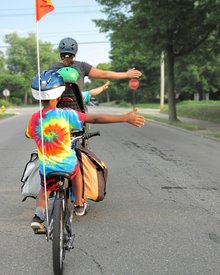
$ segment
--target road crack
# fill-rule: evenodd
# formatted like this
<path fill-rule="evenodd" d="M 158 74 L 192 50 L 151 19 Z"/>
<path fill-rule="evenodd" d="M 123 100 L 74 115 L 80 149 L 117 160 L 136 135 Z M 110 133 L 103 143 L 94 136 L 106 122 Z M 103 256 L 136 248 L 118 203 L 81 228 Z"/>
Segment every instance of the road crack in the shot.
<path fill-rule="evenodd" d="M 93 264 L 94 262 L 100 272 L 100 274 L 104 274 L 103 269 L 100 263 L 96 260 L 94 256 L 90 254 L 81 248 L 76 248 L 79 250 L 87 256 L 91 258 L 93 262 Z"/>

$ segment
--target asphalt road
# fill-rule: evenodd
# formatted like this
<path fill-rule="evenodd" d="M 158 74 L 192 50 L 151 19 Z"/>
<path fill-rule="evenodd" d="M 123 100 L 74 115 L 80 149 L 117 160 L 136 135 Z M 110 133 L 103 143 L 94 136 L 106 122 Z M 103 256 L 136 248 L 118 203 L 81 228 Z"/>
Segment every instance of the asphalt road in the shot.
<path fill-rule="evenodd" d="M 126 124 L 104 125 L 92 125 L 92 130 L 101 130 L 101 137 L 91 138 L 90 145 L 92 150 L 105 161 L 109 169 L 109 175 L 106 198 L 103 202 L 91 203 L 88 214 L 80 218 L 74 218 L 74 229 L 76 236 L 74 250 L 66 255 L 64 274 L 89 275 L 109 274 L 122 275 L 164 274 L 173 275 L 181 274 L 220 275 L 220 185 L 219 181 L 220 143 L 183 130 L 158 124 L 148 123 L 141 130 Z M 0 211 L 0 255 L 1 263 L 0 274 L 9 275 L 32 274 L 45 275 L 52 274 L 51 247 L 51 242 L 47 242 L 43 236 L 35 236 L 30 227 L 30 222 L 33 215 L 35 201 L 30 199 L 22 204 L 20 192 L 20 180 L 25 164 L 29 159 L 30 153 L 34 146 L 33 141 L 24 138 L 24 131 L 28 120 L 29 110 L 27 109 L 24 113 L 12 118 L 0 121 L 0 172 L 1 176 L 0 191 L 1 206 Z M 101 108 L 93 109 L 97 112 L 105 112 Z"/>

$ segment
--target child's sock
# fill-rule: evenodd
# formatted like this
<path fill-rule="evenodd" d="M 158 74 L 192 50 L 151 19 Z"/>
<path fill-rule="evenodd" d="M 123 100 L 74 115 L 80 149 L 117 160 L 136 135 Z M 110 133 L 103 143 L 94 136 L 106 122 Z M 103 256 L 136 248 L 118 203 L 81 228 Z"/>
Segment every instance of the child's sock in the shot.
<path fill-rule="evenodd" d="M 35 213 L 43 222 L 45 219 L 45 208 L 40 207 L 36 207 Z"/>

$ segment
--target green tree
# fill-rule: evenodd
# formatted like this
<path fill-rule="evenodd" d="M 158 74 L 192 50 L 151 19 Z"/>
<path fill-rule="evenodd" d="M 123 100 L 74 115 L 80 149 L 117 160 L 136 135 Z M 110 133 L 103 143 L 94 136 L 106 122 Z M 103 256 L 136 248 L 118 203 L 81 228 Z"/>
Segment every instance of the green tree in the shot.
<path fill-rule="evenodd" d="M 0 73 L 3 73 L 5 70 L 5 57 L 3 52 L 1 50 L 0 53 Z"/>
<path fill-rule="evenodd" d="M 6 62 L 7 68 L 10 74 L 18 78 L 22 79 L 23 83 L 23 98 L 25 103 L 32 102 L 31 90 L 30 87 L 32 78 L 36 75 L 37 71 L 37 56 L 36 41 L 36 37 L 34 33 L 30 33 L 27 37 L 23 38 L 19 37 L 17 33 L 12 33 L 5 36 L 5 42 L 10 45 L 6 52 Z M 56 51 L 53 49 L 51 43 L 39 41 L 40 55 L 40 60 L 41 70 L 44 70 L 48 68 L 48 65 L 53 63 L 56 61 L 57 57 Z M 16 95 L 20 95 L 20 92 L 18 88 L 14 87 Z"/>
<path fill-rule="evenodd" d="M 101 102 L 108 102 L 111 100 L 115 100 L 116 96 L 116 93 L 118 86 L 117 87 L 118 81 L 111 81 L 110 86 L 109 88 L 102 93 L 97 96 L 97 99 Z M 84 90 L 92 90 L 90 89 L 96 88 L 103 85 L 106 81 L 107 80 L 98 79 L 94 79 L 90 78 L 90 81 L 92 82 L 86 83 Z M 101 63 L 96 66 L 98 69 L 107 70 L 112 70 L 111 63 Z"/>
<path fill-rule="evenodd" d="M 102 32 L 110 32 L 110 37 L 112 45 L 112 55 L 116 55 L 116 47 L 122 47 L 120 54 L 124 57 L 129 53 L 140 56 L 147 62 L 148 60 L 145 56 L 151 51 L 151 57 L 155 57 L 159 60 L 161 52 L 164 51 L 166 59 L 167 82 L 169 113 L 169 120 L 173 121 L 177 120 L 175 94 L 175 74 L 174 69 L 175 62 L 178 57 L 186 55 L 190 53 L 203 43 L 213 32 L 219 28 L 219 16 L 218 11 L 220 7 L 220 0 L 150 0 L 146 1 L 136 0 L 95 0 L 104 6 L 103 10 L 109 17 L 105 20 L 95 20 L 96 24 L 100 27 Z M 145 63 L 144 66 L 148 67 L 150 63 Z"/>
<path fill-rule="evenodd" d="M 25 80 L 22 76 L 17 74 L 15 75 L 12 74 L 7 71 L 3 72 L 5 73 L 0 74 L 0 91 L 4 91 L 2 90 L 7 89 L 10 91 L 10 98 L 9 96 L 10 102 L 20 105 L 19 104 L 23 104 L 23 92 L 25 88 Z"/>
<path fill-rule="evenodd" d="M 216 34 L 209 37 L 196 51 L 184 58 L 180 58 L 176 63 L 176 72 L 178 76 L 176 80 L 176 89 L 178 93 L 191 93 L 189 94 L 200 93 L 200 99 L 204 99 L 204 94 L 212 92 L 214 93 L 220 90 L 220 77 L 219 79 L 220 71 L 220 43 L 218 39 L 215 38 L 219 37 Z"/>

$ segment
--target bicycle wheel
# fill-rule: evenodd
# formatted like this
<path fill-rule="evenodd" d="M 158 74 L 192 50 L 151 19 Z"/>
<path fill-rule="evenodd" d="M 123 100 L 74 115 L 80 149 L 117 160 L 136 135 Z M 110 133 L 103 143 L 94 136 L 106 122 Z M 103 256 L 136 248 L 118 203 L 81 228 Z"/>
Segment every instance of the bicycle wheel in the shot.
<path fill-rule="evenodd" d="M 65 236 L 64 235 L 64 208 L 63 204 L 64 200 L 63 199 L 55 198 L 54 204 L 53 223 L 53 236 L 52 240 L 53 260 L 53 266 L 54 274 L 57 275 L 61 275 L 63 272 L 63 262 L 65 257 L 64 240 Z"/>

